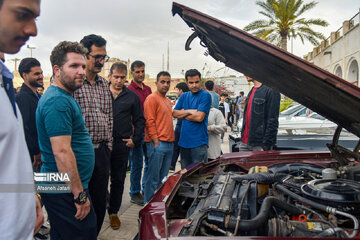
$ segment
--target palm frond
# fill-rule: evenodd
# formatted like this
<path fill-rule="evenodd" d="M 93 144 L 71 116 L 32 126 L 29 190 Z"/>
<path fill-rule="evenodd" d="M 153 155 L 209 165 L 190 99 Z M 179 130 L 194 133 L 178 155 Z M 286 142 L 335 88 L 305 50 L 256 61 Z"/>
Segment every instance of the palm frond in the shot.
<path fill-rule="evenodd" d="M 317 5 L 319 3 L 317 2 L 313 1 L 309 3 L 303 5 L 301 9 L 295 14 L 298 16 L 302 15 L 303 13 L 311 9 Z"/>

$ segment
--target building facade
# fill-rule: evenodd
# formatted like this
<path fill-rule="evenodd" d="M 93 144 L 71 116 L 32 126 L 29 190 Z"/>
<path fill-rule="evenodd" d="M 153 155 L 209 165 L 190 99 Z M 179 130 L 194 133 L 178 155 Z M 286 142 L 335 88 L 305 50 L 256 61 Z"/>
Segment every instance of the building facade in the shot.
<path fill-rule="evenodd" d="M 335 32 L 332 32 L 330 37 L 322 42 L 320 46 L 316 47 L 303 58 L 306 60 L 340 77 L 357 86 L 360 86 L 359 66 L 360 60 L 360 11 L 349 20 L 343 22 L 343 26 Z"/>

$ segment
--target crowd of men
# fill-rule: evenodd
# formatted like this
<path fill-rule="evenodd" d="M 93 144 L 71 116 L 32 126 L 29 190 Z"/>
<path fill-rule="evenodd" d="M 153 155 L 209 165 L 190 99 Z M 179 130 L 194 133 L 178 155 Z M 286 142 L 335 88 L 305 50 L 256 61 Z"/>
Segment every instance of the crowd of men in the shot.
<path fill-rule="evenodd" d="M 166 95 L 170 88 L 171 74 L 163 71 L 157 73 L 155 93 L 144 84 L 145 64 L 141 61 L 134 61 L 130 68 L 133 79 L 126 87 L 127 66 L 115 62 L 110 69 L 109 81 L 98 75 L 108 58 L 106 40 L 99 35 L 91 34 L 83 37 L 79 42 L 62 41 L 53 48 L 50 57 L 53 72 L 52 83 L 41 97 L 37 90 L 43 83 L 43 74 L 40 62 L 34 58 L 25 58 L 20 62 L 19 71 L 24 83 L 15 98 L 12 80 L 14 76 L 0 60 L 0 115 L 0 206 L 0 239 L 32 239 L 44 222 L 41 203 L 45 206 L 51 227 L 50 232 L 51 239 L 96 239 L 101 229 L 107 209 L 112 229 L 118 229 L 121 225 L 118 215 L 122 200 L 128 158 L 131 164 L 130 189 L 131 202 L 141 205 L 148 203 L 170 168 L 174 168 L 179 155 L 182 169 L 198 162 L 205 163 L 221 155 L 220 136 L 226 129 L 226 120 L 220 109 L 225 100 L 213 91 L 214 82 L 205 82 L 205 91 L 201 86 L 201 73 L 195 69 L 188 70 L 185 75 L 185 82 L 177 85 L 179 98 L 174 109 Z M 245 103 L 242 144 L 248 150 L 270 150 L 275 143 L 276 139 L 279 94 L 253 79 L 255 85 Z M 29 38 L 37 35 L 36 18 L 40 12 L 40 0 L 0 0 L 0 51 L 11 54 L 18 52 Z M 45 173 L 67 173 L 71 177 L 64 182 L 70 186 L 70 192 L 44 192 L 34 195 L 33 170 Z M 173 117 L 179 119 L 174 130 Z M 260 134 L 253 129 L 264 129 Z M 111 187 L 108 193 L 109 178 Z"/>

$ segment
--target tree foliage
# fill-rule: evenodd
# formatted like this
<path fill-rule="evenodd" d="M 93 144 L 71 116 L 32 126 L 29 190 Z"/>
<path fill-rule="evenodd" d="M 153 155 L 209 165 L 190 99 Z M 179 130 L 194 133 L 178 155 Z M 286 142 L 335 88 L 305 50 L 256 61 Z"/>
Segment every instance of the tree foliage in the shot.
<path fill-rule="evenodd" d="M 325 38 L 323 34 L 312 29 L 313 26 L 320 26 L 325 27 L 329 25 L 325 20 L 319 19 L 306 19 L 302 17 L 303 13 L 308 11 L 316 6 L 317 2 L 313 1 L 306 3 L 302 0 L 265 0 L 263 1 L 258 1 L 255 3 L 263 9 L 259 13 L 267 18 L 264 20 L 256 20 L 247 25 L 244 29 L 246 31 L 252 31 L 252 33 L 258 37 L 270 42 L 286 50 L 287 50 L 287 40 L 291 37 L 295 38 L 299 37 L 303 44 L 305 39 L 315 45 L 319 45 L 319 40 L 324 40 Z"/>

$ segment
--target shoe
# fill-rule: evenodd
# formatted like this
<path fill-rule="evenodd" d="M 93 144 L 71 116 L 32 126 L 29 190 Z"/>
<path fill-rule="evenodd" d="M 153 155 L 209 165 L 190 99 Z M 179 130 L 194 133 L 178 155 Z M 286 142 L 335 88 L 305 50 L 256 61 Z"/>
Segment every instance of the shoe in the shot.
<path fill-rule="evenodd" d="M 110 225 L 112 229 L 116 230 L 120 228 L 121 223 L 119 217 L 118 218 L 117 214 L 109 214 Z"/>
<path fill-rule="evenodd" d="M 170 166 L 169 172 L 174 173 L 175 171 L 175 166 Z"/>
<path fill-rule="evenodd" d="M 138 205 L 143 206 L 144 204 L 144 198 L 142 194 L 141 193 L 138 193 L 134 194 L 131 198 L 131 200 L 129 201 Z"/>

